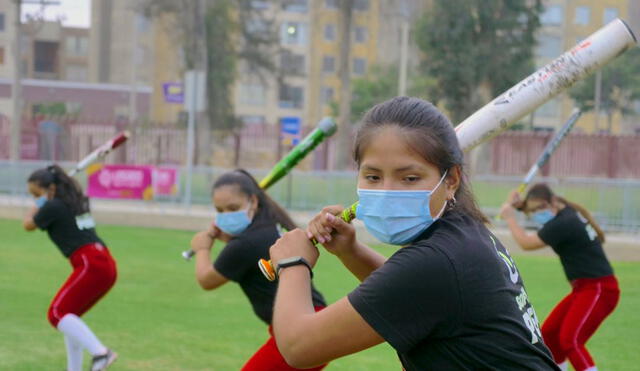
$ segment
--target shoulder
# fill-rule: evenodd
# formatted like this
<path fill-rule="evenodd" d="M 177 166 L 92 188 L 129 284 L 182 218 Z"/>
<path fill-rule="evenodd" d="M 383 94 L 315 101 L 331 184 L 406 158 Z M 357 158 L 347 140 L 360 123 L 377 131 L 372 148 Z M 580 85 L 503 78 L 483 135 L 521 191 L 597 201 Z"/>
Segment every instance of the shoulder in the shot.
<path fill-rule="evenodd" d="M 39 210 L 39 214 L 59 214 L 67 212 L 68 208 L 66 204 L 61 200 L 55 198 L 47 201 Z"/>
<path fill-rule="evenodd" d="M 435 248 L 446 247 L 446 251 L 452 246 L 465 244 L 469 240 L 477 241 L 481 235 L 486 235 L 486 227 L 480 222 L 467 215 L 456 212 L 449 212 L 439 219 L 428 229 L 413 242 L 413 245 L 428 246 Z"/>
<path fill-rule="evenodd" d="M 447 250 L 439 245 L 432 244 L 427 241 L 421 241 L 421 242 L 403 247 L 393 254 L 380 269 L 380 274 L 394 276 L 394 280 L 402 281 L 406 280 L 416 286 L 420 286 L 419 282 L 426 282 L 423 280 L 436 279 L 446 279 L 446 277 L 452 277 L 457 274 L 455 269 L 454 258 Z M 416 280 L 419 276 L 420 280 Z"/>
<path fill-rule="evenodd" d="M 234 237 L 227 243 L 226 247 L 229 247 L 238 249 L 249 248 L 268 244 L 270 247 L 279 236 L 275 225 L 263 224 L 259 225 L 252 225 L 240 234 Z"/>
<path fill-rule="evenodd" d="M 569 206 L 565 206 L 563 209 L 559 210 L 556 216 L 543 225 L 542 230 L 546 229 L 547 230 L 565 229 L 582 222 L 577 211 Z"/>

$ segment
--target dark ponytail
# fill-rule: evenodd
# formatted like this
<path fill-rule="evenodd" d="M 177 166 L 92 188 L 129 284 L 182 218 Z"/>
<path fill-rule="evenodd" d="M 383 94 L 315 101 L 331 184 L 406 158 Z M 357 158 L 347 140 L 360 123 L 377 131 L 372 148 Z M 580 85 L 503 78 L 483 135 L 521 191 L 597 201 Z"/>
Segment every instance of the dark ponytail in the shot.
<path fill-rule="evenodd" d="M 525 198 L 516 208 L 522 210 L 526 208 L 526 204 L 528 200 L 533 199 L 543 200 L 551 204 L 555 201 L 557 201 L 574 209 L 580 213 L 596 231 L 598 238 L 601 243 L 605 243 L 605 234 L 592 215 L 586 208 L 576 203 L 569 201 L 562 197 L 555 195 L 549 186 L 544 183 L 537 183 L 530 188 Z"/>
<path fill-rule="evenodd" d="M 266 213 L 269 219 L 279 224 L 285 229 L 290 230 L 298 228 L 286 211 L 271 198 L 259 185 L 253 176 L 245 170 L 241 169 L 238 169 L 224 174 L 217 179 L 213 186 L 213 191 L 220 187 L 229 185 L 236 186 L 244 194 L 248 196 L 256 196 L 258 200 L 258 210 Z"/>
<path fill-rule="evenodd" d="M 409 97 L 396 97 L 376 105 L 366 112 L 362 120 L 362 125 L 358 131 L 355 142 L 353 155 L 356 162 L 360 167 L 361 158 L 365 148 L 369 143 L 374 134 L 386 127 L 394 127 L 398 129 L 410 148 L 420 155 L 427 161 L 438 167 L 441 175 L 455 167 L 459 168 L 461 177 L 459 186 L 455 194 L 455 201 L 449 204 L 447 211 L 453 210 L 466 214 L 483 223 L 489 223 L 489 221 L 479 208 L 468 184 L 468 178 L 464 170 L 464 155 L 459 143 L 453 126 L 446 116 L 430 103 L 422 99 Z"/>
<path fill-rule="evenodd" d="M 55 185 L 55 191 L 54 198 L 58 198 L 70 208 L 74 215 L 81 215 L 90 211 L 89 200 L 84 194 L 78 182 L 73 178 L 67 175 L 65 171 L 58 165 L 51 165 L 45 168 L 37 170 L 28 177 L 28 182 L 32 182 L 43 188 L 48 189 L 51 185 Z"/>

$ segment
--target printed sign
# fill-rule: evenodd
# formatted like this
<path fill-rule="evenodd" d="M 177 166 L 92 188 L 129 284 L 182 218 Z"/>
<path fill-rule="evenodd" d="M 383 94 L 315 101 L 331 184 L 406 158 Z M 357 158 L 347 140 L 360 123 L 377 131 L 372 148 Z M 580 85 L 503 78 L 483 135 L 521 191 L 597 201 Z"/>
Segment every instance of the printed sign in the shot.
<path fill-rule="evenodd" d="M 288 146 L 292 147 L 296 145 L 300 142 L 301 136 L 301 122 L 300 117 L 284 117 L 280 119 L 281 127 L 281 131 L 280 136 L 281 142 L 283 146 Z"/>
<path fill-rule="evenodd" d="M 154 194 L 158 196 L 172 196 L 178 194 L 178 183 L 179 173 L 177 168 L 173 167 L 155 167 L 153 174 Z"/>
<path fill-rule="evenodd" d="M 94 164 L 88 168 L 87 172 L 88 176 L 88 182 L 87 193 L 89 197 L 100 198 L 135 199 L 140 199 L 149 200 L 153 198 L 153 188 L 152 184 L 153 170 L 153 166 L 119 165 L 110 165 Z"/>
<path fill-rule="evenodd" d="M 184 104 L 184 91 L 183 84 L 174 82 L 162 83 L 165 102 L 170 103 Z"/>

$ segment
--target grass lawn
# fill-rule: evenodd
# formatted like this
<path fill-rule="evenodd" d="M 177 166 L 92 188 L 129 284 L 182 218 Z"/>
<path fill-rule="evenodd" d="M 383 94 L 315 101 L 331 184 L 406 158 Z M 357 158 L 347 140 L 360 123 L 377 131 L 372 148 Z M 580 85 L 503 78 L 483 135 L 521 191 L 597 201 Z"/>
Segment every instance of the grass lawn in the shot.
<path fill-rule="evenodd" d="M 112 370 L 237 370 L 267 338 L 266 327 L 254 316 L 246 299 L 236 284 L 229 284 L 213 292 L 205 292 L 198 288 L 193 277 L 193 264 L 185 262 L 178 255 L 190 239 L 191 233 L 179 231 L 112 226 L 101 226 L 98 231 L 110 247 L 119 264 L 119 279 L 113 291 L 84 317 L 87 322 L 107 345 L 119 352 L 120 358 Z M 70 267 L 43 232 L 27 233 L 22 231 L 18 221 L 0 220 L 0 329 L 0 370 L 63 370 L 65 366 L 65 350 L 62 336 L 51 328 L 46 319 L 46 310 L 53 295 L 70 271 Z M 627 370 L 640 368 L 637 350 L 640 340 L 640 263 L 615 262 L 615 268 L 622 284 L 623 296 L 618 308 L 588 344 L 601 370 Z M 551 258 L 518 256 L 517 261 L 538 315 L 544 319 L 553 306 L 568 290 L 558 262 Z M 331 303 L 348 293 L 357 283 L 331 255 L 324 254 L 316 270 L 316 285 Z M 384 344 L 367 351 L 332 362 L 326 370 L 401 370 L 393 349 Z M 381 250 L 388 254 L 392 252 L 389 248 Z"/>

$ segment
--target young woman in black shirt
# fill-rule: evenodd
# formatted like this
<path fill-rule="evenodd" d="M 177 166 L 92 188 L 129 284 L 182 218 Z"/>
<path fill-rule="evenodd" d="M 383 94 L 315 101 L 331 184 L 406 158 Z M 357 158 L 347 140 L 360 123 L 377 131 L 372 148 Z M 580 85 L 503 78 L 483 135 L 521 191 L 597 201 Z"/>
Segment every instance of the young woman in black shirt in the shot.
<path fill-rule="evenodd" d="M 603 250 L 604 234 L 589 212 L 581 206 L 555 195 L 547 184 L 540 183 L 531 187 L 524 200 L 520 200 L 518 192 L 513 190 L 501 211 L 501 216 L 507 223 L 517 243 L 525 250 L 531 250 L 549 246 L 559 255 L 565 274 L 572 287 L 571 293 L 559 302 L 542 325 L 542 334 L 553 355 L 554 359 L 565 371 L 568 367 L 568 359 L 576 371 L 596 370 L 595 363 L 584 345 L 608 315 L 612 313 L 619 300 L 620 290 L 612 268 Z M 515 209 L 522 211 L 531 217 L 541 227 L 536 234 L 529 234 L 519 225 L 515 215 Z"/>
<path fill-rule="evenodd" d="M 93 356 L 91 371 L 104 370 L 115 361 L 118 355 L 105 347 L 80 317 L 98 302 L 113 286 L 117 277 L 116 263 L 104 243 L 95 233 L 95 224 L 89 211 L 89 201 L 76 181 L 70 177 L 57 164 L 35 171 L 28 179 L 28 190 L 36 199 L 36 205 L 23 220 L 24 227 L 28 232 L 38 228 L 47 231 L 50 238 L 70 262 L 73 271 L 55 296 L 49 308 L 48 319 L 52 326 L 63 333 L 67 350 L 68 371 L 78 371 L 82 369 L 83 348 Z"/>
<path fill-rule="evenodd" d="M 355 142 L 354 158 L 358 166 L 358 186 L 359 204 L 356 215 L 370 232 L 384 243 L 403 246 L 388 259 L 356 240 L 354 228 L 336 217 L 343 208 L 339 206 L 327 206 L 310 223 L 306 231 L 297 229 L 284 235 L 270 250 L 271 258 L 279 272 L 279 283 L 274 312 L 274 331 L 278 347 L 290 364 L 300 367 L 308 367 L 368 348 L 385 341 L 395 348 L 405 370 L 446 370 L 509 369 L 554 370 L 556 366 L 542 340 L 535 313 L 529 301 L 517 268 L 505 249 L 485 226 L 486 219 L 477 207 L 463 171 L 463 154 L 450 121 L 430 103 L 416 98 L 398 97 L 375 106 L 365 114 Z M 342 262 L 362 283 L 348 295 L 320 312 L 314 313 L 309 291 L 310 271 L 318 257 L 318 251 L 309 241 L 313 236 Z"/>
<path fill-rule="evenodd" d="M 294 229 L 295 225 L 289 215 L 266 194 L 251 175 L 243 170 L 236 170 L 222 175 L 213 185 L 212 201 L 217 211 L 216 221 L 209 230 L 197 233 L 191 242 L 191 246 L 196 256 L 195 276 L 203 289 L 208 290 L 216 289 L 229 281 L 234 281 L 238 283 L 249 300 L 256 315 L 269 326 L 270 338 L 247 362 L 243 367 L 243 371 L 297 370 L 287 365 L 276 346 L 271 327 L 274 301 L 276 293 L 276 283 L 267 281 L 258 267 L 257 261 L 262 258 L 268 258 L 269 248 L 279 237 L 279 228 Z M 326 306 L 323 296 L 309 283 L 309 298 L 313 310 L 320 310 Z M 226 243 L 215 262 L 211 265 L 210 251 L 216 238 Z M 312 370 L 321 370 L 326 365 L 320 365 Z"/>

